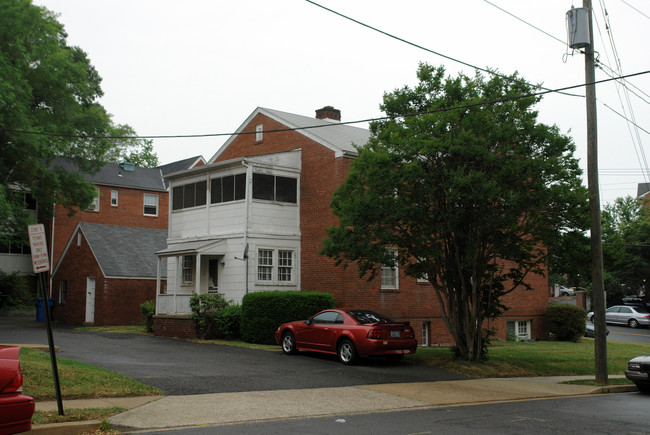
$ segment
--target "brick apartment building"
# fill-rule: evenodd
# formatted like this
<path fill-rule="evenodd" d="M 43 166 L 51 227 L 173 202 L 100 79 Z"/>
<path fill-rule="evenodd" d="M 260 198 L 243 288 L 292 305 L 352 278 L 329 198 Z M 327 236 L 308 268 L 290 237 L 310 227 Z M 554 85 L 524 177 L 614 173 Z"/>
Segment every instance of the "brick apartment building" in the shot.
<path fill-rule="evenodd" d="M 357 155 L 356 145 L 366 144 L 370 131 L 340 123 L 340 111 L 328 106 L 316 111 L 316 118 L 263 108 L 256 108 L 235 133 L 203 167 L 177 173 L 169 177 L 172 192 L 168 246 L 159 253 L 160 261 L 167 259 L 167 287 L 157 293 L 156 334 L 182 336 L 193 333 L 186 323 L 191 293 L 219 292 L 228 300 L 239 301 L 248 292 L 267 290 L 327 291 L 333 294 L 338 307 L 363 307 L 384 313 L 398 320 L 410 321 L 416 330 L 418 341 L 423 346 L 454 344 L 439 314 L 439 306 L 432 288 L 428 282 L 407 277 L 396 267 L 383 267 L 381 279 L 365 282 L 354 268 L 334 267 L 334 261 L 319 254 L 327 227 L 338 223 L 329 208 L 334 191 L 346 178 L 351 162 Z M 532 276 L 529 281 L 534 290 L 515 290 L 503 300 L 510 310 L 492 326 L 499 328 L 498 337 L 505 340 L 507 329 L 522 339 L 539 338 L 543 335 L 545 307 L 548 303 L 548 283 L 545 277 Z M 223 198 L 225 182 L 228 182 L 228 200 Z"/>
<path fill-rule="evenodd" d="M 97 196 L 89 208 L 70 215 L 61 205 L 55 204 L 55 216 L 45 222 L 50 249 L 51 270 L 49 294 L 54 300 L 53 319 L 69 323 L 92 323 L 100 325 L 133 324 L 141 322 L 140 304 L 155 297 L 157 266 L 155 252 L 165 246 L 168 222 L 169 196 L 165 174 L 202 165 L 206 162 L 199 156 L 155 168 L 144 168 L 125 163 L 121 164 L 109 163 L 95 174 L 83 174 L 84 179 L 96 186 Z M 63 159 L 53 163 L 69 171 L 77 171 L 76 167 Z"/>

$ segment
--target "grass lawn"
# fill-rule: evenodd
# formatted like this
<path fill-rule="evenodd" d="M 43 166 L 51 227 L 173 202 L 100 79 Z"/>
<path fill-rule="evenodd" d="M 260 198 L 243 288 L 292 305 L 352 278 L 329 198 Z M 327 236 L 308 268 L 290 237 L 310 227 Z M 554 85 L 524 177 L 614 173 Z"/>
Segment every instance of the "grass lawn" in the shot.
<path fill-rule="evenodd" d="M 163 394 L 160 390 L 112 371 L 87 364 L 65 359 L 57 358 L 57 364 L 61 394 L 64 399 L 142 396 Z M 51 400 L 56 400 L 56 396 L 49 353 L 34 350 L 23 347 L 20 352 L 20 364 L 24 376 L 23 393 L 33 397 L 38 401 Z"/>
<path fill-rule="evenodd" d="M 500 342 L 489 349 L 489 361 L 476 363 L 454 360 L 450 350 L 445 348 L 421 348 L 413 355 L 408 355 L 406 361 L 434 366 L 475 378 L 498 377 L 560 376 L 575 375 L 594 375 L 595 366 L 594 359 L 594 339 L 584 338 L 579 343 L 552 341 L 522 342 Z M 607 364 L 609 374 L 623 375 L 629 359 L 639 355 L 650 353 L 650 349 L 648 345 L 612 341 L 608 341 L 607 346 L 608 359 Z"/>

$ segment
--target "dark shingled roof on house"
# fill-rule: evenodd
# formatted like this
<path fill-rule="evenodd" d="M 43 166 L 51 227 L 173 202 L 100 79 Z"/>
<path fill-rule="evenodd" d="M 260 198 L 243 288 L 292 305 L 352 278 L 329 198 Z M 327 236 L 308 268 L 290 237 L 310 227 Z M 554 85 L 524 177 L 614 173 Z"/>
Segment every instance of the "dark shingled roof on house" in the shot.
<path fill-rule="evenodd" d="M 83 179 L 96 185 L 133 188 L 142 190 L 161 191 L 165 191 L 166 187 L 162 172 L 160 168 L 144 168 L 136 166 L 127 167 L 127 165 L 114 163 L 108 163 L 95 174 L 82 173 Z M 79 172 L 78 167 L 73 163 L 67 160 L 59 158 L 54 161 L 52 167 L 59 167 L 70 172 Z"/>
<path fill-rule="evenodd" d="M 199 155 L 199 156 L 192 157 L 182 160 L 174 162 L 159 166 L 158 167 L 162 172 L 163 176 L 166 176 L 167 174 L 184 170 L 189 169 L 198 161 L 203 157 Z"/>
<path fill-rule="evenodd" d="M 168 230 L 161 230 L 89 223 L 79 223 L 80 228 L 105 276 L 112 277 L 155 278 L 157 274 L 157 264 L 158 258 L 154 253 L 167 247 Z M 166 267 L 164 262 L 161 271 L 161 276 L 166 277 Z"/>
<path fill-rule="evenodd" d="M 641 197 L 650 192 L 650 183 L 638 183 L 637 192 L 637 198 Z"/>

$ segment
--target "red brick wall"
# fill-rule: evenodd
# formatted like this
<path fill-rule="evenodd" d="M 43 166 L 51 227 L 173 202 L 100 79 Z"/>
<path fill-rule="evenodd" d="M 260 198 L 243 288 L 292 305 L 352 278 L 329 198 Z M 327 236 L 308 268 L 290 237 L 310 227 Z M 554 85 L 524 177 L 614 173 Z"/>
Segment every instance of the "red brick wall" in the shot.
<path fill-rule="evenodd" d="M 335 189 L 345 180 L 352 160 L 345 158 L 335 158 L 334 152 L 295 131 L 285 131 L 276 133 L 265 133 L 262 142 L 256 142 L 254 134 L 239 135 L 222 153 L 217 160 L 223 161 L 239 157 L 273 153 L 301 148 L 302 152 L 302 167 L 300 193 L 301 245 L 301 289 L 307 291 L 325 291 L 334 294 L 337 307 L 363 307 L 379 311 L 399 320 L 409 320 L 413 326 L 421 343 L 422 322 L 431 321 L 430 342 L 434 345 L 452 345 L 453 341 L 439 313 L 439 306 L 432 287 L 427 283 L 419 283 L 400 274 L 398 291 L 381 291 L 379 277 L 370 282 L 360 278 L 356 267 L 335 267 L 332 259 L 319 255 L 327 227 L 337 223 L 337 218 L 331 214 L 329 206 Z M 544 329 L 543 316 L 548 300 L 548 286 L 546 278 L 533 276 L 528 280 L 536 290 L 532 291 L 517 290 L 504 299 L 513 308 L 495 324 L 499 329 L 499 338 L 506 339 L 506 319 L 531 319 L 533 338 L 542 338 Z M 254 132 L 256 125 L 263 124 L 265 130 L 281 129 L 285 127 L 260 113 L 244 128 L 244 132 Z"/>
<path fill-rule="evenodd" d="M 99 186 L 100 192 L 100 203 L 99 212 L 91 211 L 79 211 L 72 216 L 68 216 L 68 212 L 61 205 L 57 204 L 55 209 L 54 230 L 54 249 L 51 253 L 55 267 L 77 223 L 84 222 L 145 228 L 164 229 L 168 228 L 168 218 L 169 196 L 168 192 L 163 192 L 131 189 L 119 187 Z M 144 216 L 143 211 L 144 193 L 158 195 L 158 216 Z M 118 207 L 112 207 L 110 203 L 111 195 L 111 190 L 118 190 Z M 51 220 L 48 224 L 48 242 L 51 241 Z"/>
<path fill-rule="evenodd" d="M 192 339 L 197 338 L 197 334 L 195 321 L 185 316 L 155 315 L 154 318 L 154 336 L 160 336 L 181 338 Z"/>
<path fill-rule="evenodd" d="M 144 319 L 140 312 L 140 304 L 148 300 L 155 299 L 156 280 L 110 279 L 105 278 L 92 253 L 86 240 L 82 237 L 81 246 L 77 246 L 76 241 L 71 246 L 58 268 L 53 278 L 53 288 L 52 295 L 55 299 L 53 310 L 53 318 L 64 323 L 80 324 L 85 322 L 87 277 L 94 277 L 96 281 L 95 286 L 95 300 L 94 325 L 130 325 L 142 323 Z M 66 281 L 67 295 L 65 304 L 61 304 L 59 292 L 62 279 Z"/>

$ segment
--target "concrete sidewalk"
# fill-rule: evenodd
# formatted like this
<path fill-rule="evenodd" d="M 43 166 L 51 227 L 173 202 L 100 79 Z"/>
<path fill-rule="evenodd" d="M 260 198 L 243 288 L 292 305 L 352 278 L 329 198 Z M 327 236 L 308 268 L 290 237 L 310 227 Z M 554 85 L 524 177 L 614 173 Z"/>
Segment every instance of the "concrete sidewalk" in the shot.
<path fill-rule="evenodd" d="M 151 430 L 206 425 L 236 424 L 245 422 L 329 416 L 340 416 L 357 413 L 380 412 L 515 401 L 566 397 L 629 391 L 637 391 L 635 386 L 622 386 L 600 387 L 560 384 L 559 382 L 575 379 L 593 379 L 593 377 L 544 377 L 540 378 L 509 378 L 372 385 L 350 387 L 247 392 L 139 398 L 111 399 L 100 399 L 81 401 L 64 401 L 64 408 L 104 407 L 119 406 L 130 410 L 109 418 L 112 427 L 124 430 Z M 33 433 L 55 433 L 52 426 L 64 428 L 65 424 L 44 427 L 34 426 Z M 56 409 L 56 402 L 37 403 L 37 409 Z M 80 433 L 88 429 L 76 431 L 76 427 L 68 425 L 66 433 Z"/>

